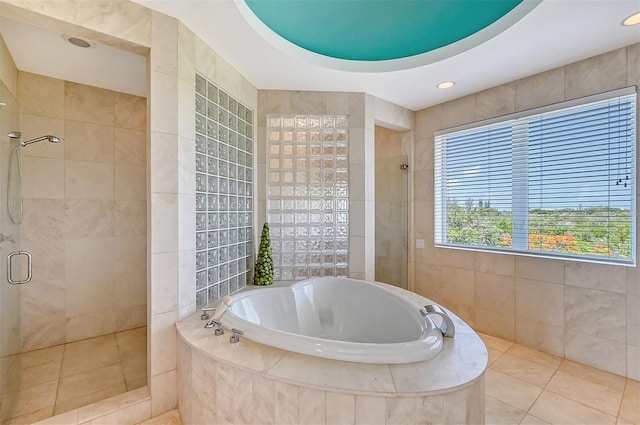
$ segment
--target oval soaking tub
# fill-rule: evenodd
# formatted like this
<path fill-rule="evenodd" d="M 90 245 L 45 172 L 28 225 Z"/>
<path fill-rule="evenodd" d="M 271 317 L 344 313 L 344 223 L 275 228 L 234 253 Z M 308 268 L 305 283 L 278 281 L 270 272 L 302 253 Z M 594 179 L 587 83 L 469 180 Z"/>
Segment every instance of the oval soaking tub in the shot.
<path fill-rule="evenodd" d="M 248 333 L 257 321 L 265 327 L 282 326 L 283 332 L 308 341 L 315 351 L 311 355 L 294 352 L 291 347 L 276 348 L 271 340 L 261 344 L 242 335 L 238 343 L 231 343 L 228 329 L 223 336 L 217 335 L 214 328 L 206 328 L 200 310 L 176 324 L 178 339 L 177 362 L 179 408 L 184 424 L 279 424 L 290 423 L 309 425 L 321 423 L 388 424 L 484 424 L 484 373 L 487 366 L 488 354 L 483 342 L 473 330 L 452 312 L 447 312 L 455 328 L 455 338 L 440 338 L 429 321 L 421 318 L 420 308 L 434 302 L 417 294 L 384 284 L 343 279 L 320 279 L 314 282 L 279 282 L 270 287 L 251 288 L 232 295 L 234 300 L 220 318 L 225 328 L 236 327 Z M 335 342 L 340 347 L 347 344 L 376 345 L 412 344 L 424 334 L 434 333 L 440 353 L 429 359 L 408 363 L 372 363 L 369 358 L 359 362 L 319 357 L 316 343 Z M 407 331 L 393 324 L 400 318 L 420 330 Z M 380 343 L 362 342 L 363 335 L 373 338 L 383 338 Z M 374 295 L 359 293 L 362 288 L 374 290 Z M 314 336 L 294 334 L 303 330 Z M 342 340 L 334 339 L 344 329 Z M 408 351 L 417 351 L 416 347 L 409 345 Z M 260 303 L 253 297 L 260 292 Z M 288 305 L 281 298 L 288 299 Z"/>
<path fill-rule="evenodd" d="M 271 287 L 249 290 L 234 294 L 232 303 L 219 319 L 226 329 L 236 328 L 242 330 L 247 338 L 259 343 L 299 353 L 330 359 L 366 363 L 379 363 L 388 364 L 411 363 L 436 357 L 442 347 L 442 334 L 430 319 L 426 319 L 421 315 L 419 307 L 379 285 L 355 279 L 324 277 L 297 282 L 285 287 Z"/>

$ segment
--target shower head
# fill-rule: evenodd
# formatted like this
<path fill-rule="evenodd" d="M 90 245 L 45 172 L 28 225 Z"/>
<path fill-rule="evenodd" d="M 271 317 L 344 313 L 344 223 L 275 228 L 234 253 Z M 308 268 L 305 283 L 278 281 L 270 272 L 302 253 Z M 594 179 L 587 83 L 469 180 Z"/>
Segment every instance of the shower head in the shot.
<path fill-rule="evenodd" d="M 52 143 L 58 143 L 61 141 L 58 137 L 50 135 L 46 135 L 24 142 L 26 141 L 21 141 L 20 144 L 23 147 L 33 143 L 39 142 L 45 140 L 47 140 Z"/>

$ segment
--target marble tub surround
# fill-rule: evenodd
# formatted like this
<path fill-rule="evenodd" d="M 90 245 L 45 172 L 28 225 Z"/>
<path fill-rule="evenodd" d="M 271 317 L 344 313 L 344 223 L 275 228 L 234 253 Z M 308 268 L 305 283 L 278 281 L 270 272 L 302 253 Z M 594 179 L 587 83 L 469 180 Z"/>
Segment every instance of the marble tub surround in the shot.
<path fill-rule="evenodd" d="M 51 134 L 61 137 L 62 143 L 38 143 L 22 149 L 24 211 L 22 248 L 32 252 L 34 261 L 34 276 L 32 282 L 22 288 L 22 346 L 24 350 L 33 350 L 134 328 L 146 325 L 146 213 L 146 99 L 139 97 L 20 71 L 18 75 L 18 99 L 22 106 L 23 126 L 22 132 L 25 139 Z"/>
<path fill-rule="evenodd" d="M 363 423 L 423 423 L 428 420 L 438 423 L 484 423 L 484 373 L 488 357 L 484 344 L 471 328 L 456 316 L 452 315 L 456 328 L 456 338 L 446 338 L 441 354 L 428 361 L 399 365 L 365 364 L 324 359 L 290 352 L 270 347 L 243 338 L 238 344 L 229 344 L 228 333 L 217 338 L 210 329 L 205 329 L 198 313 L 177 323 L 178 339 L 178 353 L 179 407 L 184 424 L 211 423 Z M 415 294 L 402 291 L 410 301 L 426 304 L 430 301 Z"/>

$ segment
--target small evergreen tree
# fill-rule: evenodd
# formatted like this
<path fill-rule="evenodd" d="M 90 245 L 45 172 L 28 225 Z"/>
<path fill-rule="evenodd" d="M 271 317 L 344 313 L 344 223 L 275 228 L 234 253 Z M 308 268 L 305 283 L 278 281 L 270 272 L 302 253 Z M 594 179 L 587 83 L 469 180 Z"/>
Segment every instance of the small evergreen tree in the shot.
<path fill-rule="evenodd" d="M 259 249 L 254 274 L 254 285 L 270 285 L 273 283 L 274 273 L 271 244 L 270 240 L 269 225 L 265 221 L 261 234 Z"/>

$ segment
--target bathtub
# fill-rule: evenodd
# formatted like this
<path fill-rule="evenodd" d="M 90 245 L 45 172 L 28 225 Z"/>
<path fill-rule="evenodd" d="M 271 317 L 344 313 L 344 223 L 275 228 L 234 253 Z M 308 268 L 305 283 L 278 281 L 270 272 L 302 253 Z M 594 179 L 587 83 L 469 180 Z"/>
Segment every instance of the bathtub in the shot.
<path fill-rule="evenodd" d="M 259 343 L 293 352 L 330 359 L 364 363 L 399 364 L 428 360 L 438 355 L 443 345 L 442 333 L 429 318 L 424 318 L 420 311 L 421 306 L 399 296 L 382 285 L 354 279 L 324 277 L 297 282 L 285 287 L 270 287 L 248 290 L 233 295 L 233 302 L 220 319 L 226 329 L 234 328 L 242 330 L 245 337 Z"/>

